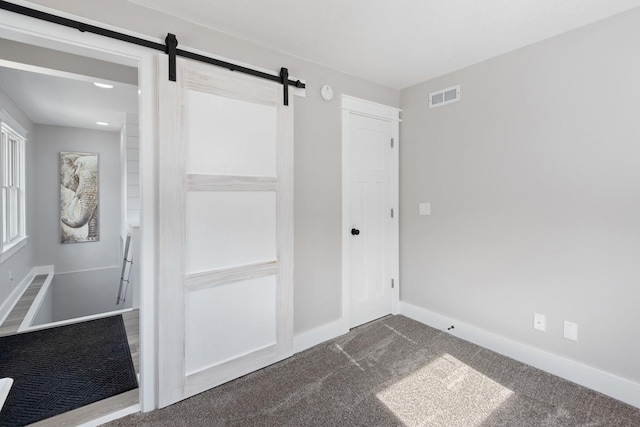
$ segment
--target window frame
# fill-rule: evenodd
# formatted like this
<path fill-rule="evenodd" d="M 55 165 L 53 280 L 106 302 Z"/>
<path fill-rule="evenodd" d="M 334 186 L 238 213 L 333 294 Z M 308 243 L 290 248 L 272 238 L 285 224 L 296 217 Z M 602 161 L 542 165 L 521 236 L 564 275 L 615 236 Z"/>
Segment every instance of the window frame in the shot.
<path fill-rule="evenodd" d="M 2 218 L 2 223 L 0 229 L 0 264 L 25 246 L 28 237 L 26 233 L 26 190 L 25 181 L 27 132 L 4 110 L 0 109 L 0 186 L 2 193 L 0 200 L 0 210 Z M 11 190 L 16 191 L 17 206 L 13 206 L 11 202 Z M 15 228 L 11 226 L 15 223 Z"/>

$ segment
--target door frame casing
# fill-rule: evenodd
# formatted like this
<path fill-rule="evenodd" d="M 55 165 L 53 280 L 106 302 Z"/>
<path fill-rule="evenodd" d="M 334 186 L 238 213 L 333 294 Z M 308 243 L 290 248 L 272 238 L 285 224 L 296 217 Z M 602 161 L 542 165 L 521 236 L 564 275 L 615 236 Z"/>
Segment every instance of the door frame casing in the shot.
<path fill-rule="evenodd" d="M 391 276 L 394 281 L 394 287 L 391 294 L 391 314 L 397 314 L 399 309 L 399 291 L 400 287 L 399 272 L 399 151 L 400 147 L 399 134 L 400 113 L 401 109 L 342 94 L 341 98 L 342 118 L 342 238 L 342 311 L 341 319 L 343 326 L 347 332 L 350 328 L 350 254 L 351 240 L 350 227 L 350 213 L 351 209 L 350 194 L 350 161 L 349 152 L 351 116 L 356 115 L 382 120 L 391 123 L 391 134 L 394 142 L 391 154 L 391 202 L 389 208 L 389 216 L 392 208 L 394 213 L 391 225 Z"/>
<path fill-rule="evenodd" d="M 138 102 L 139 124 L 141 208 L 140 231 L 140 305 L 140 366 L 139 409 L 146 412 L 156 408 L 155 304 L 156 262 L 155 254 L 156 238 L 155 234 L 157 209 L 156 158 L 155 142 L 157 125 L 156 114 L 156 57 L 162 54 L 143 47 L 85 32 L 80 38 L 77 30 L 6 11 L 0 11 L 0 37 L 36 46 L 58 50 L 78 55 L 138 68 L 138 86 L 140 93 Z M 119 412 L 121 416 L 138 411 L 129 408 Z M 102 25 L 96 21 L 82 19 L 88 24 Z M 132 35 L 141 36 L 130 31 Z"/>

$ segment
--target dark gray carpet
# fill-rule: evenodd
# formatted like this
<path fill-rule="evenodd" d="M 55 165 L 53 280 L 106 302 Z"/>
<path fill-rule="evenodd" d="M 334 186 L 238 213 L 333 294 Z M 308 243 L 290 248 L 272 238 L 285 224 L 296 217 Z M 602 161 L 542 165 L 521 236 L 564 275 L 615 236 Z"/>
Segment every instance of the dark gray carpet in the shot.
<path fill-rule="evenodd" d="M 137 414 L 112 422 L 112 426 L 435 426 L 640 426 L 640 410 L 598 393 L 401 316 L 390 316 L 352 330 L 349 334 L 317 346 L 284 361 L 163 409 L 144 414 Z"/>
<path fill-rule="evenodd" d="M 0 338 L 0 377 L 12 377 L 14 382 L 0 415 L 0 426 L 24 426 L 138 387 L 122 317 L 119 315 L 95 320 Z"/>

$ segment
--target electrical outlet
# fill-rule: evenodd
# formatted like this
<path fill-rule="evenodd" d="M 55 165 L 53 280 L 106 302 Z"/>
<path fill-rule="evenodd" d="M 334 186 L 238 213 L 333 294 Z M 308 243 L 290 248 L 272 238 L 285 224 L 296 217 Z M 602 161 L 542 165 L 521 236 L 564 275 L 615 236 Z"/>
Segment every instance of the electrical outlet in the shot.
<path fill-rule="evenodd" d="M 544 314 L 534 313 L 533 316 L 533 327 L 534 329 L 542 332 L 546 332 L 546 317 Z"/>
<path fill-rule="evenodd" d="M 573 322 L 565 321 L 564 322 L 564 338 L 574 341 L 578 341 L 578 324 Z"/>
<path fill-rule="evenodd" d="M 10 287 L 13 286 L 14 282 L 14 277 L 13 279 L 12 271 L 10 271 L 8 272 L 9 278 L 9 285 Z"/>

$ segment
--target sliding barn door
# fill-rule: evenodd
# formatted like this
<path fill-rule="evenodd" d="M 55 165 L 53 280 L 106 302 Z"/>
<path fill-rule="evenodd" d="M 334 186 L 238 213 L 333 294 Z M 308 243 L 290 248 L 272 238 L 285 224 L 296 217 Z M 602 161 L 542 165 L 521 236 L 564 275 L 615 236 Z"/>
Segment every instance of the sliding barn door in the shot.
<path fill-rule="evenodd" d="M 283 105 L 283 87 L 277 83 L 204 64 L 178 59 L 177 82 L 168 82 L 166 61 L 161 60 L 159 70 L 159 222 L 160 226 L 159 269 L 158 331 L 159 405 L 163 407 L 283 359 L 292 354 L 293 220 L 293 97 L 290 92 L 288 107 Z"/>

